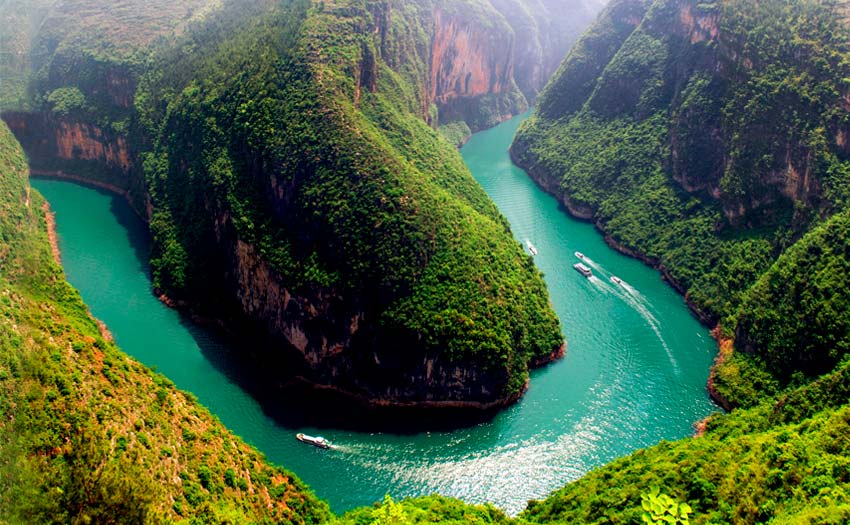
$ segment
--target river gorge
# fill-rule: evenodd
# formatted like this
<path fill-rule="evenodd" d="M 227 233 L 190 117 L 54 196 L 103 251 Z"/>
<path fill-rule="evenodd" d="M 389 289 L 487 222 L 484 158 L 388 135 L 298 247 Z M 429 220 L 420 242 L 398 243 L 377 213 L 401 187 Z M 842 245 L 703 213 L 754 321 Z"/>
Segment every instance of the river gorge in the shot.
<path fill-rule="evenodd" d="M 694 424 L 718 408 L 709 399 L 705 387 L 716 346 L 708 331 L 690 313 L 681 297 L 660 279 L 658 272 L 609 248 L 591 224 L 571 219 L 561 206 L 511 163 L 507 150 L 523 116 L 474 135 L 460 152 L 473 174 L 508 219 L 517 242 L 536 246 L 535 262 L 542 271 L 567 341 L 566 357 L 533 373 L 529 390 L 518 403 L 497 414 L 493 419 L 449 431 L 395 433 L 300 426 L 297 418 L 286 418 L 287 403 L 295 410 L 299 400 L 284 400 L 282 410 L 271 413 L 266 402 L 248 391 L 254 377 L 250 365 L 235 360 L 227 342 L 161 303 L 151 292 L 146 228 L 121 197 L 65 181 L 33 179 L 31 184 L 46 196 L 55 214 L 63 265 L 69 281 L 79 290 L 95 316 L 105 322 L 123 350 L 193 394 L 231 429 L 271 459 L 293 471 L 337 512 L 382 499 L 385 493 L 400 497 L 437 493 L 459 497 L 468 502 L 489 501 L 513 514 L 522 510 L 529 499 L 540 498 L 594 468 L 643 446 L 693 435 Z M 295 441 L 295 432 L 320 433 L 335 444 L 330 450 L 318 450 Z M 586 279 L 572 268 L 576 251 L 584 253 L 595 276 Z M 609 280 L 613 274 L 625 282 L 621 285 Z"/>

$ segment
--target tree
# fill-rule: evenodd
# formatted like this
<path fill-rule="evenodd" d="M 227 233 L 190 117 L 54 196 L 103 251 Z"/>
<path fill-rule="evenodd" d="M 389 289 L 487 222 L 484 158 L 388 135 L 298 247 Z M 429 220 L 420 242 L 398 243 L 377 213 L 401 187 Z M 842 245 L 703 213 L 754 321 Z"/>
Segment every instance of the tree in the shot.
<path fill-rule="evenodd" d="M 693 512 L 690 506 L 686 503 L 679 503 L 666 494 L 661 493 L 657 486 L 651 489 L 650 493 L 641 495 L 641 502 L 644 512 L 641 517 L 642 522 L 648 525 L 689 525 L 689 520 L 688 515 Z"/>

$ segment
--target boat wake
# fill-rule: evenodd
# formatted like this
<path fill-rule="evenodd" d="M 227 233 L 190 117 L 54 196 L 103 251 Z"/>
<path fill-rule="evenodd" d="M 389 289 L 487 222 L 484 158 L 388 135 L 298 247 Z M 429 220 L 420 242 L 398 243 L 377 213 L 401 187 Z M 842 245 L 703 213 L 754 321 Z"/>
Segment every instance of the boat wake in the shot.
<path fill-rule="evenodd" d="M 667 344 L 662 334 L 659 320 L 650 310 L 650 303 L 641 292 L 622 280 L 609 284 L 593 274 L 587 279 L 599 290 L 607 294 L 612 293 L 624 301 L 642 317 L 656 336 L 664 349 L 672 366 L 673 371 L 677 376 L 681 375 L 681 370 L 671 350 Z M 586 255 L 576 252 L 576 257 L 580 258 L 585 264 L 593 268 L 598 272 L 611 278 L 611 274 L 601 265 Z"/>
<path fill-rule="evenodd" d="M 638 290 L 629 284 L 624 281 L 621 281 L 620 286 L 629 294 L 637 300 L 644 304 L 648 304 L 646 297 Z"/>
<path fill-rule="evenodd" d="M 352 455 L 362 454 L 363 452 L 357 448 L 352 446 L 346 445 L 333 444 L 328 447 L 332 450 L 343 453 L 343 454 Z"/>
<path fill-rule="evenodd" d="M 677 362 L 671 350 L 667 344 L 662 334 L 658 318 L 650 311 L 648 302 L 643 297 L 639 298 L 633 295 L 627 289 L 621 292 L 617 292 L 617 295 L 623 300 L 643 318 L 659 340 L 666 353 L 676 375 L 680 375 L 681 371 Z"/>
<path fill-rule="evenodd" d="M 605 273 L 605 271 L 603 267 L 592 259 L 586 255 L 585 254 L 582 258 L 583 262 L 589 266 L 601 272 Z"/>
<path fill-rule="evenodd" d="M 606 294 L 611 294 L 612 292 L 611 288 L 601 279 L 595 275 L 592 275 L 586 278 L 590 283 L 600 291 Z"/>

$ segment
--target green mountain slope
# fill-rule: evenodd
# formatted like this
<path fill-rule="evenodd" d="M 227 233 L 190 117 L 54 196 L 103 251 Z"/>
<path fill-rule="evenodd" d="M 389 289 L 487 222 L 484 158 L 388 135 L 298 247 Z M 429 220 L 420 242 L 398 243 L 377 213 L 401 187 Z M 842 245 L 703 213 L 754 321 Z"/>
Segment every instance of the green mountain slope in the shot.
<path fill-rule="evenodd" d="M 290 15 L 267 16 L 237 39 L 221 42 L 221 51 L 195 66 L 198 71 L 163 112 L 156 151 L 144 159 L 154 210 L 152 221 L 154 283 L 168 295 L 202 304 L 233 304 L 274 336 L 280 354 L 302 366 L 304 377 L 365 397 L 389 402 L 482 403 L 514 398 L 525 387 L 528 363 L 544 362 L 559 350 L 562 338 L 539 274 L 510 235 L 504 220 L 470 176 L 456 152 L 430 130 L 416 111 L 422 80 L 390 69 L 383 60 L 382 48 L 416 49 L 423 47 L 416 34 L 384 40 L 374 37 L 391 30 L 380 26 L 382 16 L 356 3 L 305 14 L 297 26 Z M 142 87 L 143 97 L 156 100 L 155 92 L 173 88 L 150 84 Z M 228 288 L 210 291 L 207 282 L 224 277 Z M 409 17 L 394 24 L 414 24 L 419 14 L 411 3 Z M 459 374 L 466 379 L 452 387 L 449 377 Z M 407 57 L 415 72 L 418 57 Z M 291 311 L 283 320 L 274 312 Z"/>
<path fill-rule="evenodd" d="M 737 411 L 708 420 L 703 437 L 658 445 L 611 463 L 539 502 L 531 502 L 522 517 L 530 522 L 634 523 L 642 516 L 641 495 L 654 486 L 694 508 L 691 523 L 845 523 L 848 519 L 845 435 L 848 430 L 846 343 L 847 192 L 850 155 L 846 138 L 850 123 L 847 6 L 844 2 L 642 1 L 614 1 L 572 51 L 540 99 L 536 113 L 522 129 L 511 150 L 515 158 L 544 187 L 561 198 L 572 212 L 596 223 L 612 243 L 658 267 L 706 322 L 720 322 L 721 358 L 710 379 L 713 392 Z"/>
<path fill-rule="evenodd" d="M 0 123 L 0 303 L 0 444 L 0 523 L 174 523 L 196 519 L 206 523 L 229 517 L 237 522 L 273 522 L 318 523 L 330 517 L 327 508 L 291 473 L 267 464 L 262 455 L 231 434 L 188 394 L 178 391 L 165 377 L 154 374 L 119 351 L 90 315 L 77 292 L 66 283 L 62 272 L 49 251 L 42 197 L 28 187 L 26 158 L 8 128 Z"/>
<path fill-rule="evenodd" d="M 656 264 L 707 322 L 721 321 L 726 334 L 731 335 L 750 288 L 782 252 L 823 219 L 845 208 L 850 154 L 846 138 L 850 127 L 846 12 L 841 3 L 772 1 L 756 3 L 742 0 L 711 3 L 615 1 L 569 56 L 541 98 L 538 112 L 521 131 L 512 149 L 515 159 L 549 190 L 559 195 L 576 214 L 596 222 L 613 243 Z"/>

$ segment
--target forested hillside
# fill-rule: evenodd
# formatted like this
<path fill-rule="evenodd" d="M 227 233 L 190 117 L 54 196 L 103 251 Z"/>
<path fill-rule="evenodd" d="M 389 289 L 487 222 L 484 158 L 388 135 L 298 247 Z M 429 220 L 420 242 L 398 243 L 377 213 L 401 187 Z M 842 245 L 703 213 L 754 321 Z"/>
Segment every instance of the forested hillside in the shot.
<path fill-rule="evenodd" d="M 453 141 L 526 109 L 557 61 L 598 7 L 594 2 L 570 2 L 570 10 L 549 2 L 408 0 L 324 2 L 216 1 L 141 2 L 128 0 L 108 5 L 90 0 L 46 1 L 3 12 L 8 19 L 28 17 L 33 23 L 8 32 L 22 49 L 13 65 L 16 82 L 26 82 L 25 104 L 6 103 L 4 117 L 27 150 L 34 173 L 81 179 L 124 194 L 150 223 L 155 242 L 151 259 L 157 291 L 170 302 L 225 321 L 233 332 L 248 336 L 258 355 L 287 378 L 330 387 L 363 403 L 494 408 L 514 400 L 525 390 L 529 368 L 559 356 L 563 340 L 539 273 L 511 236 L 504 220 L 474 182 L 451 144 L 434 132 L 438 128 Z M 575 30 L 560 27 L 568 19 Z"/>
<path fill-rule="evenodd" d="M 65 282 L 62 270 L 52 257 L 45 227 L 45 200 L 28 186 L 25 156 L 6 125 L 0 123 L 0 321 L 0 500 L 0 523 L 149 523 L 206 522 L 271 522 L 317 523 L 330 517 L 328 509 L 296 477 L 266 463 L 262 455 L 231 434 L 189 394 L 177 390 L 171 383 L 123 354 L 88 312 L 78 293 Z"/>
<path fill-rule="evenodd" d="M 829 216 L 846 208 L 850 169 L 848 85 L 850 44 L 844 6 L 841 2 L 727 1 L 708 4 L 682 1 L 648 2 L 630 0 L 614 2 L 576 46 L 540 99 L 539 110 L 520 133 L 512 149 L 514 157 L 546 188 L 560 196 L 575 214 L 594 221 L 613 243 L 652 262 L 685 294 L 695 311 L 709 323 L 721 322 L 723 335 L 738 334 L 742 349 L 755 352 L 758 345 L 749 335 L 752 295 L 765 287 L 750 289 L 782 253 Z M 786 383 L 793 372 L 819 372 L 796 364 L 797 358 L 788 355 L 786 369 L 777 378 Z M 779 321 L 793 323 L 786 308 Z"/>
<path fill-rule="evenodd" d="M 599 469 L 541 502 L 532 502 L 523 516 L 534 522 L 631 523 L 640 518 L 643 487 L 655 486 L 693 507 L 692 523 L 845 523 L 850 516 L 846 495 L 847 374 L 847 245 L 847 192 L 850 187 L 850 124 L 847 4 L 843 2 L 727 0 L 709 3 L 660 0 L 652 2 L 626 0 L 613 2 L 567 57 L 512 147 L 512 155 L 544 188 L 557 195 L 574 214 L 594 222 L 613 245 L 658 267 L 706 323 L 716 324 L 721 351 L 709 385 L 719 400 L 736 411 L 710 420 L 702 437 L 652 447 Z"/>

